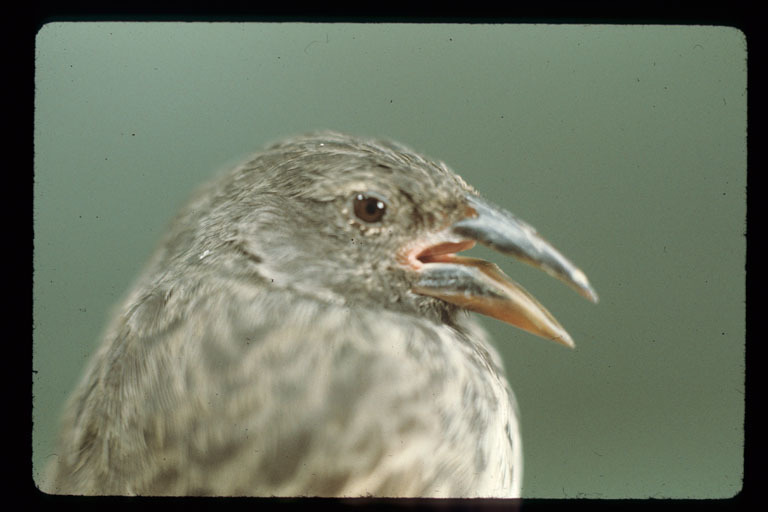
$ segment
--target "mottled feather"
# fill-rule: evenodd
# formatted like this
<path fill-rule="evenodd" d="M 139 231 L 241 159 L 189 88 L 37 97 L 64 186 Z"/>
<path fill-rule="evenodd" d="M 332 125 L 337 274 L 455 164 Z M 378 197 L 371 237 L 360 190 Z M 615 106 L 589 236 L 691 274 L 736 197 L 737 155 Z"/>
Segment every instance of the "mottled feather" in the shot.
<path fill-rule="evenodd" d="M 110 325 L 64 415 L 58 453 L 44 491 L 69 494 L 305 496 L 519 496 L 521 483 L 522 458 L 514 397 L 507 384 L 498 355 L 469 314 L 440 300 L 411 293 L 409 278 L 389 255 L 406 239 L 456 220 L 455 197 L 471 188 L 445 166 L 395 144 L 326 132 L 280 142 L 205 186 L 176 217 L 168 233 Z M 380 229 L 350 222 L 348 195 L 362 186 L 387 196 L 393 223 Z"/>

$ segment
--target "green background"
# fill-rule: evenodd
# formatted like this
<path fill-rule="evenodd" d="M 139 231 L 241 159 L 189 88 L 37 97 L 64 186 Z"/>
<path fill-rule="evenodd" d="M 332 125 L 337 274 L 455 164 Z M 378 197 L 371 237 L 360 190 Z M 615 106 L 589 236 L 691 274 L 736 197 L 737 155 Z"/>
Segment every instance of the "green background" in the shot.
<path fill-rule="evenodd" d="M 35 96 L 34 317 L 33 478 L 51 455 L 60 407 L 76 383 L 114 305 L 123 297 L 172 215 L 190 193 L 217 170 L 282 137 L 322 128 L 393 138 L 444 161 L 489 198 L 529 222 L 587 273 L 602 299 L 595 306 L 539 271 L 481 248 L 473 252 L 498 263 L 552 311 L 576 340 L 576 351 L 541 340 L 500 322 L 483 318 L 502 353 L 521 407 L 525 458 L 524 497 L 729 497 L 741 490 L 743 466 L 746 179 L 746 43 L 743 33 L 730 27 L 676 26 L 477 25 L 258 23 L 50 23 L 37 36 Z"/>

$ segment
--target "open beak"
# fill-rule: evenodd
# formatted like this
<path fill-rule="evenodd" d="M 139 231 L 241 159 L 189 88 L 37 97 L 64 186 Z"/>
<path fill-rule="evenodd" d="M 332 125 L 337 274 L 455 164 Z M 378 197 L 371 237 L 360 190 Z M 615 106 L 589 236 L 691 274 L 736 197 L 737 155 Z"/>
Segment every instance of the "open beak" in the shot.
<path fill-rule="evenodd" d="M 586 275 L 539 235 L 535 229 L 508 212 L 474 195 L 467 195 L 467 216 L 419 244 L 409 248 L 405 256 L 409 264 L 418 271 L 419 277 L 413 288 L 414 293 L 435 297 L 470 310 L 504 321 L 536 335 L 573 347 L 573 340 L 548 310 L 518 284 L 505 275 L 495 264 L 480 259 L 457 256 L 458 252 L 471 248 L 477 242 L 530 264 L 563 281 L 592 302 L 598 302 L 597 294 L 589 283 Z"/>

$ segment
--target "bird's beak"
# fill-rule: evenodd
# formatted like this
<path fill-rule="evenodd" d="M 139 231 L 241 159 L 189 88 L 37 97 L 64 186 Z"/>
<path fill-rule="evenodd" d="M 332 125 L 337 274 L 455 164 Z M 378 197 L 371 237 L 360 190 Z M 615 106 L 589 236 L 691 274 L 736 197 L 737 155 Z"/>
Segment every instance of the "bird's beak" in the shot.
<path fill-rule="evenodd" d="M 410 265 L 418 271 L 419 277 L 413 288 L 414 293 L 431 296 L 504 321 L 539 336 L 573 347 L 573 340 L 553 316 L 531 295 L 507 276 L 494 264 L 480 259 L 457 256 L 457 252 L 471 248 L 477 242 L 530 264 L 563 281 L 592 302 L 597 302 L 597 295 L 589 283 L 586 275 L 539 235 L 535 229 L 508 212 L 474 195 L 468 195 L 467 200 L 467 216 L 446 229 L 407 249 L 405 257 Z"/>

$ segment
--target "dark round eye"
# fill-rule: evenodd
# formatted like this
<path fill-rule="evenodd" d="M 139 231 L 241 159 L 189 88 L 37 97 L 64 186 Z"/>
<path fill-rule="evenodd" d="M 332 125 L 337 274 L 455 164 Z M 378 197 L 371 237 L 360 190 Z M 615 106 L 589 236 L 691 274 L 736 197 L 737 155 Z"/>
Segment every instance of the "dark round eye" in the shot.
<path fill-rule="evenodd" d="M 354 214 L 360 219 L 368 223 L 380 222 L 386 211 L 386 203 L 379 198 L 371 195 L 357 194 L 354 198 Z"/>

